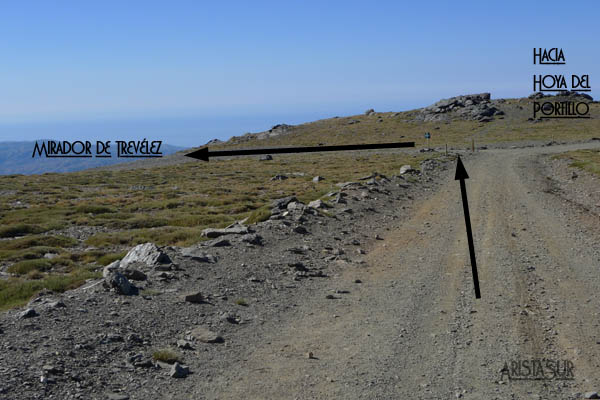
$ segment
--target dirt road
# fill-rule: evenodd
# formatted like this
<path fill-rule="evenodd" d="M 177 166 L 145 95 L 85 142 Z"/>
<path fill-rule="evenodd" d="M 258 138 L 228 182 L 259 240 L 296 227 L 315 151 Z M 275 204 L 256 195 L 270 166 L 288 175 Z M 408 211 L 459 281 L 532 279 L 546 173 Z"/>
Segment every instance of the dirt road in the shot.
<path fill-rule="evenodd" d="M 210 386 L 216 398 L 249 398 L 432 399 L 464 398 L 469 399 L 555 399 L 578 398 L 584 392 L 600 389 L 599 283 L 600 249 L 598 215 L 579 208 L 552 193 L 552 180 L 545 176 L 537 158 L 538 154 L 565 151 L 574 146 L 484 151 L 463 160 L 470 177 L 467 183 L 482 296 L 478 301 L 474 296 L 459 187 L 451 170 L 443 187 L 417 207 L 410 217 L 400 220 L 368 252 L 365 268 L 349 268 L 330 282 L 327 293 L 342 291 L 329 300 L 322 291 L 308 297 L 288 316 L 269 327 L 259 345 L 241 358 L 239 366 L 214 380 Z M 541 377 L 540 372 L 514 371 L 514 361 L 543 360 L 560 360 L 559 371 L 575 379 L 516 380 L 508 378 Z M 544 363 L 544 376 L 549 379 L 551 372 Z M 506 363 L 510 371 L 502 371 Z"/>

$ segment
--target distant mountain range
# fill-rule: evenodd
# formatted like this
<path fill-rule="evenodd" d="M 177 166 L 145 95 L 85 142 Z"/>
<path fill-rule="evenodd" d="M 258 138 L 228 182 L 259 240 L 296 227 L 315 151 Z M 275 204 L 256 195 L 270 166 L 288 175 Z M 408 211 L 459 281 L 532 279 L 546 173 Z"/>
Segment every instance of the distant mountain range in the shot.
<path fill-rule="evenodd" d="M 41 139 L 36 141 L 4 142 L 0 142 L 0 175 L 21 174 L 29 175 L 32 174 L 39 174 L 51 172 L 70 172 L 127 162 L 135 161 L 137 159 L 127 158 L 118 158 L 113 153 L 111 158 L 49 158 L 36 156 L 32 158 L 36 142 L 40 145 L 49 141 L 49 139 Z M 163 143 L 160 148 L 162 155 L 168 155 L 184 149 L 184 148 Z M 116 149 L 111 152 L 116 154 Z"/>

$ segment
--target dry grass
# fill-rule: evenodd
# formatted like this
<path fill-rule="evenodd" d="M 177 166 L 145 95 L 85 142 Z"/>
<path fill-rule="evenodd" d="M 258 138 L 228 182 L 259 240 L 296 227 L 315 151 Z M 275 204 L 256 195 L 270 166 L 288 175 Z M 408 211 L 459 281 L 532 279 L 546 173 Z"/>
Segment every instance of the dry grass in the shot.
<path fill-rule="evenodd" d="M 120 258 L 130 246 L 149 241 L 162 245 L 189 245 L 202 240 L 201 231 L 207 227 L 222 227 L 247 217 L 250 223 L 261 221 L 269 217 L 269 205 L 274 199 L 294 195 L 306 203 L 336 189 L 335 183 L 355 180 L 374 171 L 393 176 L 406 163 L 417 167 L 422 159 L 436 157 L 431 153 L 416 153 L 405 150 L 386 150 L 343 153 L 275 155 L 273 161 L 259 162 L 257 157 L 212 160 L 208 163 L 194 160 L 145 168 L 116 170 L 98 169 L 65 174 L 20 175 L 0 176 L 0 262 L 18 277 L 0 281 L 0 309 L 23 304 L 33 294 L 45 287 L 61 290 L 80 284 L 102 266 Z M 239 138 L 219 147 L 255 147 L 405 141 L 414 141 L 418 146 L 438 146 L 469 147 L 472 139 L 479 145 L 499 141 L 588 139 L 599 131 L 600 105 L 591 104 L 591 120 L 548 121 L 534 124 L 526 120 L 531 114 L 531 101 L 513 99 L 501 106 L 507 111 L 506 117 L 487 124 L 471 121 L 414 123 L 415 112 L 387 113 L 327 119 L 296 126 L 286 135 L 262 140 Z M 108 228 L 110 232 L 94 234 L 83 243 L 69 237 L 64 228 L 95 226 Z M 571 153 L 574 166 L 597 172 L 598 153 Z M 289 176 L 287 180 L 270 180 L 276 174 Z M 317 175 L 324 177 L 324 181 L 313 183 L 312 178 Z M 58 254 L 51 260 L 43 259 L 45 253 Z M 423 136 L 428 130 L 433 137 L 428 142 Z M 349 126 L 350 119 L 360 121 Z M 82 250 L 93 245 L 95 250 Z"/>
<path fill-rule="evenodd" d="M 600 176 L 600 150 L 579 150 L 575 151 L 567 152 L 554 157 L 559 158 L 567 159 L 570 161 L 569 166 L 576 168 L 581 169 L 596 175 Z"/>

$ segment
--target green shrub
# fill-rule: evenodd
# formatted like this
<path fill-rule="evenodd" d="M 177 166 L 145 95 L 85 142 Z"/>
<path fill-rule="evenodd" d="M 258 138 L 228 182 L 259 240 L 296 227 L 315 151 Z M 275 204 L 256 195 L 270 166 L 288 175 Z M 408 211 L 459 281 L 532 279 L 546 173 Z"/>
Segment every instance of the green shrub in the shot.
<path fill-rule="evenodd" d="M 177 352 L 173 350 L 168 348 L 163 348 L 165 349 L 160 349 L 153 352 L 152 357 L 155 361 L 160 361 L 172 364 L 176 362 L 181 362 L 181 356 Z"/>
<path fill-rule="evenodd" d="M 26 260 L 18 262 L 14 264 L 7 268 L 7 272 L 19 275 L 24 275 L 30 272 L 35 270 L 40 271 L 46 271 L 51 269 L 52 265 L 51 260 L 41 259 L 34 259 L 30 260 Z"/>
<path fill-rule="evenodd" d="M 271 212 L 269 207 L 265 206 L 260 208 L 256 210 L 251 213 L 245 223 L 252 224 L 260 222 L 265 221 L 271 217 Z"/>
<path fill-rule="evenodd" d="M 77 239 L 59 235 L 54 236 L 48 235 L 37 235 L 18 239 L 5 241 L 0 241 L 0 249 L 10 250 L 25 249 L 37 246 L 60 247 L 72 247 L 78 243 Z"/>
<path fill-rule="evenodd" d="M 81 205 L 75 208 L 76 212 L 84 214 L 89 214 L 87 213 L 96 214 L 113 213 L 116 211 L 109 207 L 97 205 L 91 205 L 87 204 L 89 205 Z"/>
<path fill-rule="evenodd" d="M 0 310 L 3 310 L 24 305 L 37 293 L 44 288 L 57 292 L 63 292 L 78 287 L 88 279 L 101 277 L 100 273 L 79 269 L 69 274 L 49 276 L 43 279 L 29 280 L 25 280 L 21 278 L 12 278 L 5 280 L 0 280 Z"/>
<path fill-rule="evenodd" d="M 104 266 L 111 264 L 113 262 L 121 259 L 124 258 L 127 253 L 128 252 L 121 252 L 119 253 L 114 253 L 106 254 L 100 257 L 96 260 L 97 263 Z"/>
<path fill-rule="evenodd" d="M 238 298 L 240 299 L 235 300 L 235 304 L 238 305 L 246 307 L 248 306 L 248 304 L 246 300 L 242 298 Z"/>
<path fill-rule="evenodd" d="M 24 236 L 30 234 L 37 234 L 46 231 L 46 229 L 40 225 L 24 224 L 19 224 L 15 225 L 11 225 L 3 227 L 0 227 L 0 238 L 6 238 L 20 236 Z"/>

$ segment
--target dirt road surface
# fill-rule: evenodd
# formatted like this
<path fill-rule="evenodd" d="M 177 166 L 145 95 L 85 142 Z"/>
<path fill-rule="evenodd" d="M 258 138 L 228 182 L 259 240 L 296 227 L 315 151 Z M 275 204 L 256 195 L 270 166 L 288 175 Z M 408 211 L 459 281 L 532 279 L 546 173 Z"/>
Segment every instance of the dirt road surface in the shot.
<path fill-rule="evenodd" d="M 484 399 L 555 399 L 580 398 L 584 392 L 600 389 L 600 336 L 598 332 L 600 244 L 599 214 L 581 208 L 552 193 L 552 180 L 544 175 L 538 155 L 597 145 L 584 145 L 485 151 L 462 158 L 470 177 L 467 184 L 482 298 L 475 300 L 459 186 L 452 171 L 448 171 L 447 182 L 435 193 L 416 207 L 408 218 L 399 219 L 384 238 L 368 250 L 367 267 L 349 269 L 328 283 L 327 291 L 308 296 L 290 313 L 275 324 L 265 326 L 260 344 L 240 356 L 239 367 L 215 378 L 206 388 L 208 397 L 250 399 L 311 399 L 315 398 L 364 399 Z M 545 363 L 544 380 L 515 380 L 520 377 L 533 377 L 533 371 L 514 371 L 512 363 L 526 360 L 560 360 L 559 371 L 574 380 L 552 379 Z M 342 291 L 329 300 L 324 295 L 332 290 Z M 506 363 L 510 371 L 502 371 Z"/>

